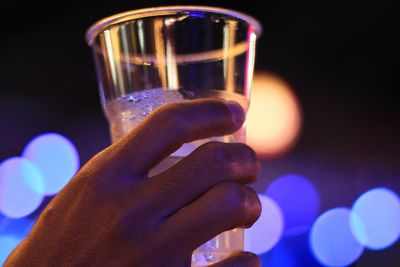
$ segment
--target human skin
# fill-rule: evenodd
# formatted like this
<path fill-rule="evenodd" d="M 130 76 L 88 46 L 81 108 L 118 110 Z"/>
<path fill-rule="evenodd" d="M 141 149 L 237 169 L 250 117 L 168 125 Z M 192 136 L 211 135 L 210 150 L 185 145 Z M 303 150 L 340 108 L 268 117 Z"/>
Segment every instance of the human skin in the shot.
<path fill-rule="evenodd" d="M 260 165 L 253 150 L 245 144 L 212 142 L 202 145 L 181 161 L 169 169 L 152 177 L 148 175 L 150 170 L 184 143 L 198 139 L 229 134 L 240 128 L 246 115 L 238 103 L 214 99 L 203 99 L 165 105 L 156 111 L 126 136 L 99 153 L 87 162 L 56 197 L 47 205 L 28 236 L 9 256 L 4 266 L 155 266 L 190 266 L 192 251 L 221 232 L 238 227 L 249 227 L 257 220 L 261 211 L 261 205 L 256 192 L 246 185 L 256 180 Z M 235 266 L 261 266 L 258 257 L 250 253 L 242 252 L 212 266 L 216 267 Z"/>

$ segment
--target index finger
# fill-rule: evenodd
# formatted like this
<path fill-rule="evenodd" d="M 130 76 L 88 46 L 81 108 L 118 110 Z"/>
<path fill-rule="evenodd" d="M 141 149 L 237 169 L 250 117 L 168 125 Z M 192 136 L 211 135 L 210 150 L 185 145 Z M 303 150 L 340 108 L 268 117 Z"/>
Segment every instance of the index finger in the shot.
<path fill-rule="evenodd" d="M 245 113 L 241 106 L 236 102 L 217 99 L 200 99 L 183 102 L 168 104 L 157 110 L 140 125 L 132 131 L 125 137 L 115 144 L 114 150 L 116 153 L 115 161 L 116 167 L 126 171 L 132 174 L 142 174 L 146 173 L 163 159 L 179 148 L 183 144 L 197 139 L 201 139 L 216 136 L 220 136 L 232 133 L 240 128 L 245 119 Z"/>

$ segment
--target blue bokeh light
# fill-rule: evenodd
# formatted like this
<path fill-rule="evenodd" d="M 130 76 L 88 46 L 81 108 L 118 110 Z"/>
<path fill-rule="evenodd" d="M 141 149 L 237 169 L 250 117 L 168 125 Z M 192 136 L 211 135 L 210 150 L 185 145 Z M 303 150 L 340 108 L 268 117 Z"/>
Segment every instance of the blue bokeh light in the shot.
<path fill-rule="evenodd" d="M 274 267 L 319 267 L 321 266 L 314 258 L 309 249 L 308 242 L 309 238 L 309 232 L 307 231 L 302 234 L 298 235 L 284 236 L 274 248 L 267 253 L 261 255 L 260 258 L 263 266 Z"/>
<path fill-rule="evenodd" d="M 357 240 L 366 247 L 373 250 L 384 249 L 395 243 L 399 239 L 400 233 L 400 200 L 396 193 L 389 189 L 381 187 L 370 190 L 361 195 L 355 202 L 352 208 L 351 219 L 351 228 Z"/>
<path fill-rule="evenodd" d="M 262 194 L 259 194 L 259 198 L 261 202 L 262 206 L 262 212 L 259 218 L 253 225 L 251 228 L 245 229 L 245 249 L 259 255 L 268 251 L 276 245 L 281 238 L 284 226 L 283 216 L 281 211 L 278 205 L 270 198 Z"/>
<path fill-rule="evenodd" d="M 268 187 L 265 192 L 265 194 L 275 200 L 276 202 L 282 210 L 285 222 L 285 228 L 284 235 L 296 235 L 301 234 L 309 230 L 312 224 L 318 216 L 320 204 L 320 199 L 319 194 L 315 187 L 310 180 L 303 176 L 295 174 L 288 174 L 280 177 L 273 181 Z"/>
<path fill-rule="evenodd" d="M 363 252 L 364 248 L 355 238 L 351 230 L 350 221 L 350 216 L 351 212 L 349 208 L 340 207 L 338 208 L 332 209 L 322 214 L 315 222 L 312 227 L 310 234 L 310 247 L 316 259 L 322 264 L 326 266 L 345 266 L 349 265 L 358 259 Z"/>
<path fill-rule="evenodd" d="M 37 218 L 30 217 L 26 217 L 19 219 L 12 219 L 0 215 L 0 265 L 1 267 L 8 255 L 16 245 L 26 237 L 32 228 Z"/>
<path fill-rule="evenodd" d="M 17 219 L 13 219 L 6 217 L 0 217 L 0 235 L 11 235 L 20 237 L 24 237 L 29 233 L 33 226 L 36 220 L 36 218 L 25 217 L 23 218 Z"/>
<path fill-rule="evenodd" d="M 70 141 L 65 137 L 56 133 L 46 133 L 36 137 L 28 143 L 23 152 L 23 156 L 35 163 L 42 173 L 45 181 L 45 195 L 53 195 L 59 192 L 70 180 L 79 168 L 79 156 L 76 148 L 71 141 Z"/>
<path fill-rule="evenodd" d="M 33 163 L 26 159 L 18 157 L 14 157 L 6 160 L 0 165 L 0 212 L 4 215 L 11 218 L 20 218 L 28 215 L 35 211 L 42 203 L 44 190 L 44 181 L 40 171 Z"/>
<path fill-rule="evenodd" d="M 22 240 L 23 239 L 16 236 L 10 235 L 0 235 L 0 266 L 4 266 L 3 265 L 8 256 L 11 252 Z"/>
<path fill-rule="evenodd" d="M 4 216 L 0 213 L 0 234 L 2 233 L 3 229 L 5 229 L 7 225 L 8 220 L 9 220 L 8 218 Z"/>

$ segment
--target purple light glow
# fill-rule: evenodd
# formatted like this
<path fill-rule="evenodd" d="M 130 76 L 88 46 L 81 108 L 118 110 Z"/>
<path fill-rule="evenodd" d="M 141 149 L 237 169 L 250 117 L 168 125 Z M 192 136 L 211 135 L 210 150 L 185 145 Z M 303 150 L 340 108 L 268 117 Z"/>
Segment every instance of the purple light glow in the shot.
<path fill-rule="evenodd" d="M 318 192 L 313 184 L 304 176 L 293 174 L 289 174 L 278 178 L 271 183 L 265 191 L 265 195 L 269 196 L 278 204 L 282 211 L 284 216 L 285 226 L 284 235 L 296 235 L 301 234 L 307 231 L 318 216 L 320 204 L 320 198 Z"/>
<path fill-rule="evenodd" d="M 279 242 L 272 250 L 265 254 L 261 255 L 262 266 L 275 267 L 319 267 L 321 266 L 315 259 L 309 249 L 308 242 L 309 232 L 306 232 L 300 235 L 284 236 Z"/>
<path fill-rule="evenodd" d="M 53 133 L 47 133 L 38 136 L 31 140 L 25 148 L 22 156 L 32 161 L 40 170 L 43 175 L 45 184 L 45 195 L 53 195 L 59 192 L 64 187 L 77 171 L 79 167 L 79 156 L 77 150 L 71 141 L 70 141 L 65 137 L 59 134 Z"/>
<path fill-rule="evenodd" d="M 368 191 L 360 196 L 355 202 L 352 208 L 351 221 L 351 226 L 353 233 L 358 241 L 366 247 L 375 250 L 387 248 L 398 240 L 400 235 L 400 200 L 396 193 L 386 188 L 380 187 Z"/>
<path fill-rule="evenodd" d="M 350 226 L 350 217 L 351 211 L 347 208 L 335 208 L 323 213 L 315 222 L 312 227 L 310 234 L 310 247 L 316 259 L 324 266 L 347 266 L 354 262 L 360 257 L 363 252 L 364 248 L 354 237 Z"/>
<path fill-rule="evenodd" d="M 9 235 L 0 235 L 0 264 L 2 267 L 4 263 L 8 256 L 11 252 L 22 240 L 21 238 L 15 236 Z"/>
<path fill-rule="evenodd" d="M 0 166 L 0 212 L 4 215 L 11 218 L 20 218 L 28 215 L 35 211 L 41 204 L 43 199 L 44 183 L 41 173 L 33 163 L 23 158 L 13 157 L 3 162 Z"/>
<path fill-rule="evenodd" d="M 262 212 L 259 218 L 255 224 L 250 228 L 245 230 L 245 249 L 259 255 L 268 251 L 276 245 L 280 239 L 282 235 L 284 224 L 282 213 L 278 205 L 270 198 L 259 193 L 259 197 L 262 205 Z"/>

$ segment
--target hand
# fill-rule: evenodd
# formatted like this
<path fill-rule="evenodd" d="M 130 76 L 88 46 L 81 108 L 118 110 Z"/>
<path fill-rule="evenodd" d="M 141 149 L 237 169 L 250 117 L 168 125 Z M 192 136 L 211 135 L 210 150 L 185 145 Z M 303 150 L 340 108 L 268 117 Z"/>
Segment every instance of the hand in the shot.
<path fill-rule="evenodd" d="M 218 100 L 204 99 L 166 105 L 155 112 L 139 126 L 122 139 L 96 155 L 80 170 L 70 182 L 45 208 L 28 237 L 15 249 L 4 266 L 190 266 L 191 253 L 199 246 L 223 231 L 238 227 L 247 227 L 254 223 L 261 213 L 261 206 L 256 193 L 245 184 L 255 181 L 260 166 L 253 150 L 244 144 L 211 142 L 203 145 L 172 167 L 161 173 L 149 178 L 148 174 L 150 170 L 184 143 L 199 139 L 232 133 L 242 125 L 244 120 L 244 112 L 237 103 Z M 233 256 L 214 266 L 259 266 L 259 259 L 251 253 L 242 253 Z"/>

